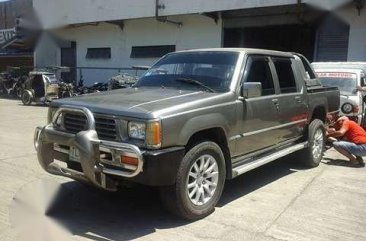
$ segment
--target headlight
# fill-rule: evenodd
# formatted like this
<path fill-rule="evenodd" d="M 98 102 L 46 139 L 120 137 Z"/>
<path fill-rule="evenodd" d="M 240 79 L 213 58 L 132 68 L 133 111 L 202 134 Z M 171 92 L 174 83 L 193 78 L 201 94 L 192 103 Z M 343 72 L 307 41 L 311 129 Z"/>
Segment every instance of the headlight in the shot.
<path fill-rule="evenodd" d="M 353 110 L 353 105 L 349 103 L 344 103 L 346 104 L 343 104 L 341 108 L 342 112 L 346 114 L 350 114 Z"/>
<path fill-rule="evenodd" d="M 144 140 L 147 148 L 160 148 L 161 146 L 161 125 L 160 121 L 154 121 L 152 122 L 145 123 L 139 122 L 129 122 L 128 125 L 128 133 L 129 137 L 133 139 Z"/>
<path fill-rule="evenodd" d="M 145 140 L 146 134 L 146 125 L 145 123 L 135 122 L 129 122 L 128 125 L 128 131 L 129 137 L 134 139 Z"/>

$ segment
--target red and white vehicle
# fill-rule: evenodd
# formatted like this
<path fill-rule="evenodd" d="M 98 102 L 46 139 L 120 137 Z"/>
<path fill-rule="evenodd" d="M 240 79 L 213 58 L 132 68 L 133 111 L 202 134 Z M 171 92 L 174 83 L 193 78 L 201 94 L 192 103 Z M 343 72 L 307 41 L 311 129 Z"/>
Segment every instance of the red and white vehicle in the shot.
<path fill-rule="evenodd" d="M 366 82 L 365 78 L 366 74 L 366 62 L 314 62 L 312 64 L 323 86 L 338 87 L 340 91 L 340 114 L 346 116 L 360 124 L 366 126 L 365 110 L 366 108 L 365 104 L 364 99 L 366 92 L 357 90 L 358 86 L 366 87 Z"/>

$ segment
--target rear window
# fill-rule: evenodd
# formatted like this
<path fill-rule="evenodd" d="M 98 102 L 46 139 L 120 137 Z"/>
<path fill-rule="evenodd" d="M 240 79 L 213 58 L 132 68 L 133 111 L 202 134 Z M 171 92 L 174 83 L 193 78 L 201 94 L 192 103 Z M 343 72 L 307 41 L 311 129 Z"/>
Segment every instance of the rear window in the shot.
<path fill-rule="evenodd" d="M 339 90 L 342 95 L 356 95 L 357 81 L 357 74 L 355 73 L 341 72 L 317 72 L 318 76 L 323 86 L 334 87 L 338 87 Z"/>
<path fill-rule="evenodd" d="M 284 58 L 274 58 L 273 60 L 276 70 L 278 77 L 280 88 L 281 93 L 288 93 L 297 92 L 297 89 L 296 82 L 292 67 L 292 62 L 290 59 Z"/>

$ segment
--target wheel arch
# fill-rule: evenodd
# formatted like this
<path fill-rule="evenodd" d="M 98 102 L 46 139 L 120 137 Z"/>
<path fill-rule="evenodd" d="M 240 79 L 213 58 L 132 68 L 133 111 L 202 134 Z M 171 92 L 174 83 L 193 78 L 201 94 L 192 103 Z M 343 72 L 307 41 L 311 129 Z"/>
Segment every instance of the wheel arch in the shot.
<path fill-rule="evenodd" d="M 317 119 L 321 120 L 324 124 L 326 122 L 326 118 L 327 112 L 326 107 L 322 105 L 319 105 L 315 107 L 314 108 L 312 112 L 312 114 L 310 118 L 309 123 L 310 124 L 312 120 Z"/>
<path fill-rule="evenodd" d="M 225 130 L 221 127 L 212 127 L 210 128 L 209 128 L 198 131 L 191 135 L 187 142 L 186 147 L 186 152 L 189 150 L 198 143 L 204 141 L 211 141 L 216 143 L 221 149 L 223 153 L 225 160 L 225 166 L 227 177 L 226 175 L 227 180 L 232 178 L 232 170 L 230 150 L 229 149 L 227 137 Z"/>

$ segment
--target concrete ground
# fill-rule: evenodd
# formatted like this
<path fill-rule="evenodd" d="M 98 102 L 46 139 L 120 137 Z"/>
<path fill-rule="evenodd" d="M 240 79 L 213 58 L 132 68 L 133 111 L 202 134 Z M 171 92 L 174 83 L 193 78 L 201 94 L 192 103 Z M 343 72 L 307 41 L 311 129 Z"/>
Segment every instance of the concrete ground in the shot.
<path fill-rule="evenodd" d="M 41 182 L 51 182 L 62 187 L 47 214 L 48 219 L 55 221 L 68 231 L 70 240 L 169 240 L 289 240 L 366 240 L 366 168 L 343 167 L 343 158 L 330 149 L 319 168 L 305 169 L 296 162 L 296 156 L 276 161 L 226 183 L 224 193 L 214 213 L 205 219 L 194 222 L 183 221 L 167 213 L 162 207 L 157 189 L 142 187 L 135 187 L 115 193 L 102 192 L 70 180 L 47 174 L 39 167 L 32 141 L 34 127 L 45 124 L 47 108 L 40 106 L 23 106 L 20 101 L 0 99 L 0 240 L 31 240 L 18 233 L 14 216 L 14 196 L 19 194 L 23 190 L 36 190 Z M 27 207 L 40 200 L 41 193 L 31 191 L 21 204 Z M 33 212 L 28 224 L 32 227 L 37 217 L 44 217 L 44 212 Z M 43 231 L 43 226 L 34 225 L 33 231 L 39 233 Z M 22 212 L 18 212 L 20 219 L 26 222 L 27 217 L 22 218 Z M 37 206 L 43 206 L 40 201 Z"/>

